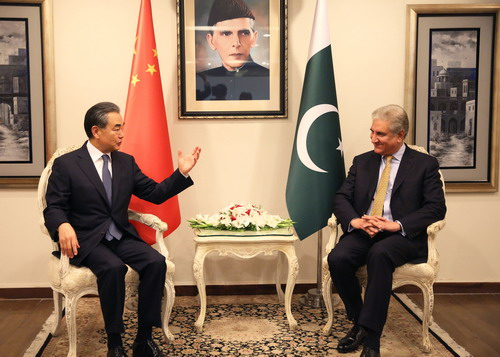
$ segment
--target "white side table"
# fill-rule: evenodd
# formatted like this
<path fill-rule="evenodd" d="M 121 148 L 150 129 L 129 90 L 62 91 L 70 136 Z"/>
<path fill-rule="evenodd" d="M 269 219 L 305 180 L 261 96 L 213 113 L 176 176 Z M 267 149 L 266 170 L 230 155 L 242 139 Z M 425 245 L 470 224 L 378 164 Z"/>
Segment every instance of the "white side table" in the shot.
<path fill-rule="evenodd" d="M 247 232 L 217 231 L 193 229 L 195 234 L 194 239 L 196 246 L 193 268 L 200 298 L 200 314 L 195 324 L 198 333 L 202 331 L 206 313 L 206 287 L 204 277 L 204 265 L 205 257 L 212 251 L 218 252 L 220 256 L 226 256 L 230 253 L 238 257 L 248 259 L 256 256 L 261 253 L 268 255 L 272 255 L 274 251 L 278 251 L 278 262 L 276 272 L 276 287 L 280 303 L 284 301 L 287 319 L 291 330 L 297 329 L 297 322 L 293 316 L 291 310 L 291 303 L 292 295 L 298 273 L 299 266 L 294 247 L 294 243 L 298 238 L 294 235 L 290 229 L 284 229 L 272 231 Z M 288 261 L 288 274 L 285 294 L 283 294 L 280 283 L 281 269 L 285 255 Z"/>

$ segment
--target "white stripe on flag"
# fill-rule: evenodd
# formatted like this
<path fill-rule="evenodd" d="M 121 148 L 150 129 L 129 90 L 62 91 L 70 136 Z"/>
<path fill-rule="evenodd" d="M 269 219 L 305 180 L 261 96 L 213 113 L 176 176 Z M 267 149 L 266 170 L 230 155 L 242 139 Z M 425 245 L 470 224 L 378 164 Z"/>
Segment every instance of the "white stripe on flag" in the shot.
<path fill-rule="evenodd" d="M 311 35 L 308 60 L 315 54 L 331 44 L 329 29 L 328 18 L 328 13 L 327 0 L 317 0 L 314 23 L 313 28 Z"/>

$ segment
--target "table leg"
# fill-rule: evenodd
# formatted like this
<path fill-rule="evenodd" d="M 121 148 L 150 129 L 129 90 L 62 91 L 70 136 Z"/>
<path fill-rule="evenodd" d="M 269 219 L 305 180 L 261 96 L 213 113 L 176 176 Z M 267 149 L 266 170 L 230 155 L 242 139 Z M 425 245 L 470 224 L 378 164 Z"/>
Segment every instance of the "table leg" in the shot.
<path fill-rule="evenodd" d="M 285 295 L 285 309 L 288 322 L 291 330 L 295 330 L 298 326 L 297 322 L 293 316 L 291 310 L 291 304 L 292 296 L 299 268 L 298 260 L 296 256 L 294 246 L 288 247 L 283 252 L 286 256 L 288 260 L 288 275 L 286 288 Z"/>
<path fill-rule="evenodd" d="M 278 259 L 276 273 L 275 280 L 276 278 L 276 288 L 280 304 L 284 302 L 284 293 L 281 286 L 281 280 L 280 282 L 282 268 L 284 261 L 284 253 L 280 251 L 277 252 L 278 255 Z"/>
<path fill-rule="evenodd" d="M 201 248 L 197 247 L 194 259 L 193 267 L 194 275 L 197 284 L 198 292 L 200 299 L 200 313 L 198 318 L 195 323 L 195 327 L 198 332 L 202 332 L 206 313 L 206 290 L 204 278 L 204 261 L 206 256 L 208 252 Z"/>

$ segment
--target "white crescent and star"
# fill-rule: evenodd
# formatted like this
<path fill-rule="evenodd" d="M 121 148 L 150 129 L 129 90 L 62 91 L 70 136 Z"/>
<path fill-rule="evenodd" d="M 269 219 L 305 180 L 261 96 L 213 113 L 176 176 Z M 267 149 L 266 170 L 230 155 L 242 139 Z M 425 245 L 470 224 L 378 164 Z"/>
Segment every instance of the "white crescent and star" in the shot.
<path fill-rule="evenodd" d="M 327 171 L 317 166 L 311 159 L 307 150 L 307 135 L 314 121 L 324 114 L 331 112 L 338 112 L 338 109 L 334 106 L 330 104 L 319 104 L 309 109 L 303 116 L 300 122 L 297 132 L 296 149 L 300 160 L 308 169 L 321 173 L 328 173 Z M 341 151 L 342 156 L 343 154 L 343 147 L 340 139 L 338 137 L 339 145 L 336 149 Z"/>

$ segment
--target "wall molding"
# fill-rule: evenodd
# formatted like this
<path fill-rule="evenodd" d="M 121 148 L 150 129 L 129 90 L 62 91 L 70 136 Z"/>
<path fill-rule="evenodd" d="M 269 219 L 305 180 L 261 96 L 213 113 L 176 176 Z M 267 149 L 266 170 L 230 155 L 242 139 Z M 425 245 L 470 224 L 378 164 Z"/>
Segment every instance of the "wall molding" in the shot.
<path fill-rule="evenodd" d="M 500 293 L 500 282 L 486 282 L 476 283 L 472 282 L 460 283 L 453 283 L 439 282 L 434 284 L 434 290 L 435 294 L 473 294 Z M 269 294 L 276 294 L 276 289 L 274 284 L 260 284 L 258 285 L 209 285 L 206 287 L 207 295 L 246 295 Z M 44 288 L 0 288 L 0 299 L 31 299 L 52 298 L 52 290 L 48 287 Z M 197 295 L 197 288 L 194 284 L 189 286 L 175 286 L 177 296 L 193 296 Z M 310 289 L 315 288 L 317 284 L 296 284 L 294 291 L 295 294 L 304 294 Z M 408 285 L 397 289 L 396 292 L 401 293 L 416 293 L 421 292 L 417 287 Z M 286 286 L 283 285 L 283 291 Z"/>

